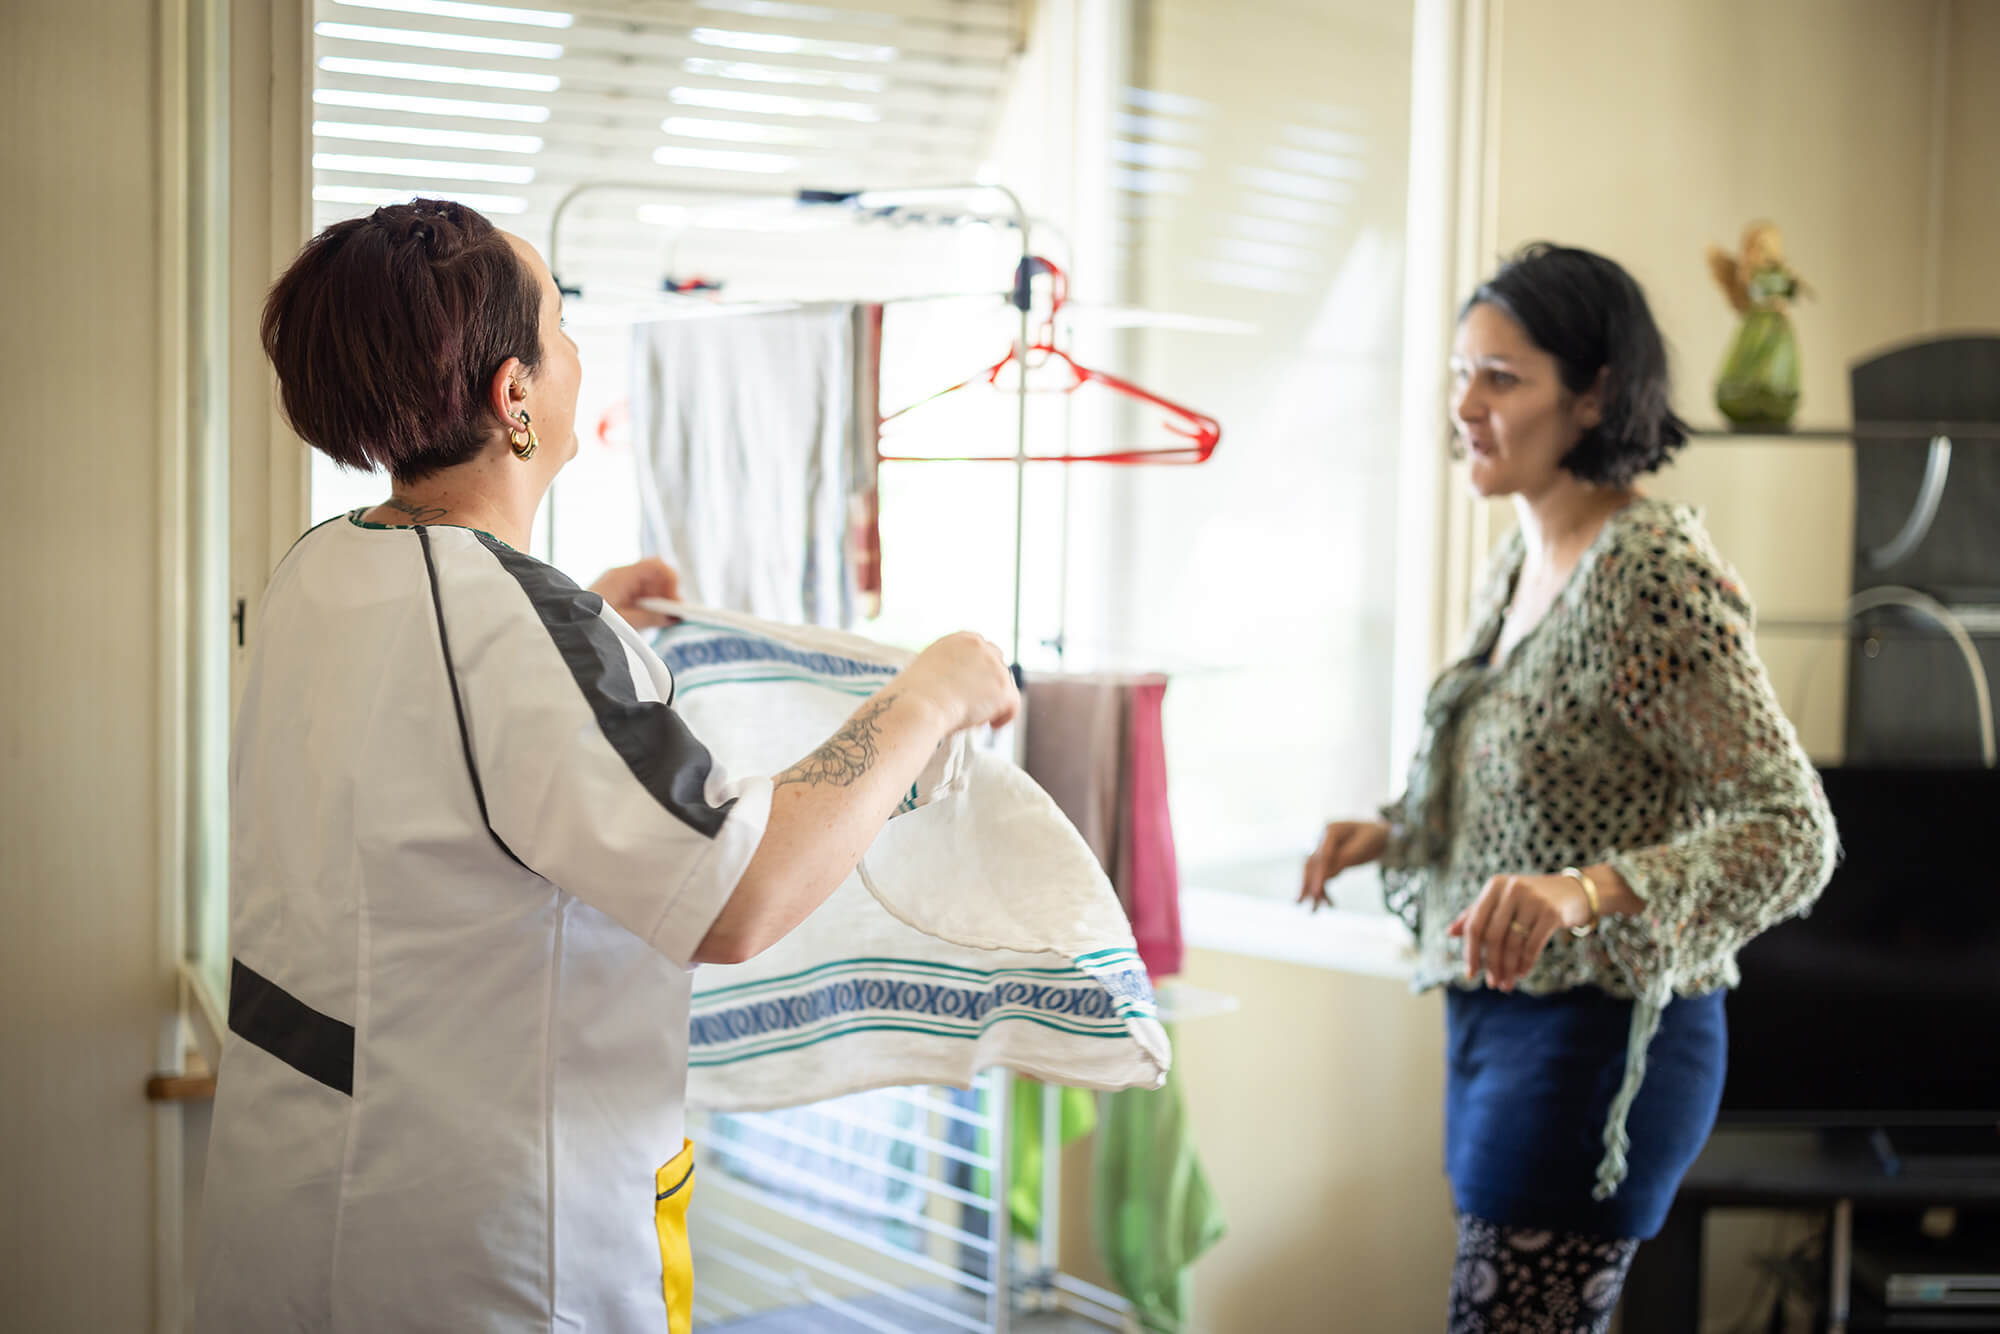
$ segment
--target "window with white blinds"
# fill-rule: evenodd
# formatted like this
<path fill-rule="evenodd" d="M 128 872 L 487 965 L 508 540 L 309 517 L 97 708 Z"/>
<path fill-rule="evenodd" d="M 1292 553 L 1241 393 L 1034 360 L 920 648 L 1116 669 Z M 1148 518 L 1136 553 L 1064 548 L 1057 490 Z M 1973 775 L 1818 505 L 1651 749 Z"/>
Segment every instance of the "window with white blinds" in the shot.
<path fill-rule="evenodd" d="M 750 194 L 973 180 L 989 152 L 1021 34 L 1023 0 L 845 0 L 829 6 L 778 0 L 588 0 L 559 9 L 441 0 L 318 0 L 315 30 L 314 183 L 315 227 L 420 193 L 461 199 L 545 248 L 554 206 L 568 188 L 592 179 L 736 187 Z M 636 200 L 629 194 L 578 208 L 564 219 L 563 243 L 577 263 L 650 281 L 664 274 L 663 229 L 700 227 L 702 215 Z"/>

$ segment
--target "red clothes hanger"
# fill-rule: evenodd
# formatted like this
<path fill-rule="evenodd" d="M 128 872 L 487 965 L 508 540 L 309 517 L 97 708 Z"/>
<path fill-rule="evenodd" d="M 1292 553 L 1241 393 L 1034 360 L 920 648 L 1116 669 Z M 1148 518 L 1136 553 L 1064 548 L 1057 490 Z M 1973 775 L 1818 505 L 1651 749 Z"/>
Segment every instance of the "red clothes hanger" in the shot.
<path fill-rule="evenodd" d="M 1024 261 L 1016 288 L 1025 289 L 1035 276 L 1045 273 L 1051 278 L 1051 308 L 1039 334 L 1027 351 L 1030 371 L 1054 364 L 1062 369 L 1061 382 L 1052 388 L 1029 389 L 1037 393 L 1073 393 L 1087 384 L 1096 384 L 1161 409 L 1168 419 L 1161 424 L 1167 432 L 1187 443 L 1166 446 L 1084 454 L 1028 455 L 1026 462 L 1095 463 L 1131 466 L 1204 463 L 1211 457 L 1222 435 L 1217 420 L 1119 377 L 1080 364 L 1054 342 L 1055 318 L 1067 298 L 1067 277 L 1050 261 L 1036 257 Z M 982 382 L 998 388 L 1001 373 L 1016 361 L 1016 349 L 1011 347 L 999 361 L 975 375 L 881 418 L 884 426 L 930 402 Z M 943 462 L 1016 462 L 1015 455 L 943 456 L 879 453 L 882 461 Z"/>

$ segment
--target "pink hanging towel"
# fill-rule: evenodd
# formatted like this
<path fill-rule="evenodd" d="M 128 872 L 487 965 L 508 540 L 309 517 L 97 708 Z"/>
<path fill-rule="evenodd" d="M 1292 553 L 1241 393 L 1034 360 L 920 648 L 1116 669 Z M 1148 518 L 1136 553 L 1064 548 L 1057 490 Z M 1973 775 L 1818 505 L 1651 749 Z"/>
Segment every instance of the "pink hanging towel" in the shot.
<path fill-rule="evenodd" d="M 1128 689 L 1126 792 L 1128 804 L 1121 830 L 1121 853 L 1114 878 L 1118 894 L 1128 911 L 1139 955 L 1154 979 L 1179 973 L 1184 958 L 1179 899 L 1179 878 L 1169 810 L 1162 717 L 1165 677 L 1137 680 Z"/>

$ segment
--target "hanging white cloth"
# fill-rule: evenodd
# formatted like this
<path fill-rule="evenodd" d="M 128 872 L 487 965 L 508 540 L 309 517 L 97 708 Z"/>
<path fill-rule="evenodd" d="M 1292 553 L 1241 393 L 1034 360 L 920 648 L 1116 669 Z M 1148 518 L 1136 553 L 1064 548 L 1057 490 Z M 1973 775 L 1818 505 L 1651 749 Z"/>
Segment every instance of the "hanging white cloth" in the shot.
<path fill-rule="evenodd" d="M 696 970 L 691 1025 L 689 1105 L 737 1112 L 800 1104 L 870 1087 L 927 1083 L 968 1084 L 979 1070 L 999 1064 L 1051 1082 L 1104 1089 L 1159 1086 L 1172 1058 L 1126 918 L 1096 857 L 1049 797 L 1015 765 L 962 734 L 943 746 L 848 880 L 790 936 L 748 963 Z M 685 620 L 661 633 L 656 646 L 675 678 L 674 707 L 726 767 L 746 772 L 779 772 L 818 745 L 910 659 L 910 654 L 838 632 L 779 626 L 705 609 L 673 606 Z"/>
<path fill-rule="evenodd" d="M 856 579 L 846 548 L 858 498 L 874 488 L 875 362 L 869 332 L 880 308 L 818 304 L 697 320 L 657 321 L 635 325 L 631 404 L 644 550 L 675 564 L 689 599 L 784 622 L 845 626 L 853 621 Z"/>

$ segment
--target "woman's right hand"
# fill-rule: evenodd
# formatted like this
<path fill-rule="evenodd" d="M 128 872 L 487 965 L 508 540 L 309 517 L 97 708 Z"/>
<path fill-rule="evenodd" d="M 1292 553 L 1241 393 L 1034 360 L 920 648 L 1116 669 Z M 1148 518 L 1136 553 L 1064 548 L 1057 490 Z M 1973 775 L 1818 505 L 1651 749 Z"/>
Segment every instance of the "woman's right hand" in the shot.
<path fill-rule="evenodd" d="M 977 634 L 962 631 L 939 640 L 923 651 L 901 674 L 897 682 L 902 688 L 919 694 L 940 709 L 948 721 L 948 732 L 953 733 L 982 725 L 1001 726 L 1015 718 L 1021 702 L 1011 674 L 998 647 Z"/>
<path fill-rule="evenodd" d="M 1314 911 L 1332 904 L 1326 892 L 1327 883 L 1343 871 L 1377 860 L 1386 849 L 1390 831 L 1386 822 L 1376 821 L 1328 823 L 1321 842 L 1306 862 L 1299 902 L 1311 904 Z"/>
<path fill-rule="evenodd" d="M 975 634 L 956 634 L 936 642 L 872 697 L 824 744 L 791 768 L 772 776 L 771 815 L 755 853 L 694 956 L 699 962 L 738 963 L 769 947 L 812 913 L 849 875 L 929 762 L 943 736 L 986 723 L 1001 724 L 1014 718 L 1020 699 L 1000 650 Z"/>

